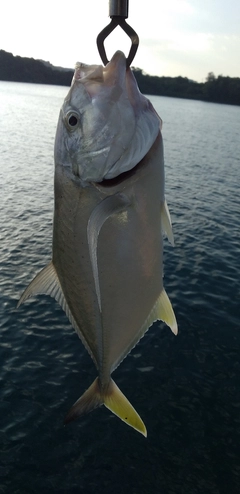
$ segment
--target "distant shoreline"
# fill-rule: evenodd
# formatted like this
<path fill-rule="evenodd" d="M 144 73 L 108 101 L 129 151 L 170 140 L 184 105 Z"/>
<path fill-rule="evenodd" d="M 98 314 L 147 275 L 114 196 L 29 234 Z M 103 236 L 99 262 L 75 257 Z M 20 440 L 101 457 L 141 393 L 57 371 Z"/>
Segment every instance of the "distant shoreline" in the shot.
<path fill-rule="evenodd" d="M 199 100 L 209 102 L 222 103 L 240 106 L 240 78 L 234 78 L 223 76 L 216 77 L 211 71 L 203 84 L 181 76 L 175 77 L 164 77 L 152 76 L 145 74 L 143 70 L 138 68 L 132 68 L 133 72 L 135 76 L 141 92 L 150 95 L 175 97 L 187 99 Z M 0 81 L 21 82 L 58 85 L 63 86 L 70 86 L 73 75 L 73 70 L 54 66 L 48 62 L 17 56 L 0 49 Z"/>

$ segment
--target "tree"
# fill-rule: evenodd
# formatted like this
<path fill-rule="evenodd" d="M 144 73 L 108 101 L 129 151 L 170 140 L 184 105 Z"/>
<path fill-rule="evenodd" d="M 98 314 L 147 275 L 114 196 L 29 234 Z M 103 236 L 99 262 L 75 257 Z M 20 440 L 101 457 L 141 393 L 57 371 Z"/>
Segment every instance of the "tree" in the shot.
<path fill-rule="evenodd" d="M 215 81 L 216 78 L 213 72 L 209 72 L 206 78 L 206 82 L 211 82 Z"/>

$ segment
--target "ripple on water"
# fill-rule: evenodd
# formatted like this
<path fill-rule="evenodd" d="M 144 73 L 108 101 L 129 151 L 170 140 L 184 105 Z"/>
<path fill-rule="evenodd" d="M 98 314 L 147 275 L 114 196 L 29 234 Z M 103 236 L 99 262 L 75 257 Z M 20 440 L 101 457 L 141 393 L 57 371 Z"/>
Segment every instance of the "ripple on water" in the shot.
<path fill-rule="evenodd" d="M 2 492 L 27 493 L 47 492 L 94 493 L 98 491 L 110 492 L 190 494 L 239 494 L 240 478 L 239 420 L 240 401 L 239 380 L 240 374 L 239 291 L 239 193 L 238 188 L 240 143 L 236 130 L 239 126 L 240 108 L 167 98 L 152 97 L 153 102 L 164 123 L 167 198 L 174 225 L 175 249 L 164 242 L 164 284 L 173 304 L 180 325 L 177 339 L 163 323 L 155 323 L 129 356 L 114 373 L 114 379 L 139 412 L 148 427 L 148 440 L 144 440 L 102 407 L 68 427 L 63 427 L 63 418 L 72 404 L 91 383 L 97 374 L 93 363 L 56 302 L 45 296 L 38 297 L 15 310 L 17 301 L 22 291 L 33 277 L 51 258 L 53 195 L 53 139 L 59 108 L 67 88 L 0 83 L 0 101 L 4 116 L 3 138 L 0 143 L 1 163 L 0 172 L 1 200 L 0 354 L 1 367 L 0 374 L 1 412 L 0 442 L 1 462 L 0 468 Z"/>

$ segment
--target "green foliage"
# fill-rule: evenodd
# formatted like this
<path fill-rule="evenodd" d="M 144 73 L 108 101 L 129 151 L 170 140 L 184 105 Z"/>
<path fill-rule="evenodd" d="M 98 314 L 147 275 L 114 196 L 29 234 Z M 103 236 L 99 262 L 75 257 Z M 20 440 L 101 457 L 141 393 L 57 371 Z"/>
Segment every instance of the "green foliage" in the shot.
<path fill-rule="evenodd" d="M 216 78 L 213 72 L 209 72 L 206 79 L 207 82 L 211 82 L 215 80 Z"/>
<path fill-rule="evenodd" d="M 174 78 L 170 77 L 160 77 L 143 74 L 142 70 L 138 68 L 136 70 L 134 67 L 133 72 L 138 83 L 141 92 L 145 94 L 154 95 L 158 95 L 176 97 L 192 99 L 201 99 L 202 93 L 202 88 L 203 84 L 200 84 L 185 77 L 178 76 Z"/>
<path fill-rule="evenodd" d="M 231 104 L 240 105 L 240 78 L 232 78 L 220 75 L 216 78 L 210 80 L 208 77 L 203 89 L 203 99 L 214 102 Z"/>
<path fill-rule="evenodd" d="M 14 56 L 10 53 L 0 50 L 0 80 L 21 82 L 25 82 L 45 84 L 64 85 L 69 86 L 73 75 L 73 71 L 64 69 L 62 70 L 56 68 L 49 63 L 31 58 L 23 58 L 18 56 Z"/>
<path fill-rule="evenodd" d="M 141 92 L 145 94 L 167 96 L 200 100 L 238 105 L 240 105 L 240 78 L 231 78 L 220 75 L 216 77 L 213 72 L 209 72 L 204 83 L 198 83 L 185 77 L 165 77 L 151 76 L 145 73 L 139 68 L 134 68 L 133 71 Z M 15 57 L 10 53 L 0 50 L 0 80 L 48 84 L 63 85 L 69 86 L 71 82 L 73 74 L 72 70 L 63 69 L 52 66 L 50 63 L 30 58 Z"/>
<path fill-rule="evenodd" d="M 221 75 L 216 78 L 212 71 L 207 76 L 205 83 L 198 83 L 185 77 L 161 77 L 146 75 L 140 68 L 135 68 L 133 71 L 141 92 L 145 94 L 167 96 L 184 98 L 202 100 L 212 102 L 240 105 L 240 78 L 234 78 L 226 77 Z"/>

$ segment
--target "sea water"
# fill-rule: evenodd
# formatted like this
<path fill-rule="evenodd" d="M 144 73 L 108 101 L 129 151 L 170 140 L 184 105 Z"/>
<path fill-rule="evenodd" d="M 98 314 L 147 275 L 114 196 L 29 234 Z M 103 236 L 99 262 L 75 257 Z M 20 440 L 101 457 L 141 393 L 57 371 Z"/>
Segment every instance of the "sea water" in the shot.
<path fill-rule="evenodd" d="M 128 427 L 103 407 L 64 427 L 63 420 L 66 412 L 96 377 L 96 368 L 58 304 L 49 297 L 43 295 L 31 300 L 16 310 L 16 304 L 21 293 L 36 273 L 50 261 L 53 211 L 54 139 L 59 110 L 68 89 L 63 87 L 0 82 L 0 407 L 0 493 L 25 494 L 39 493 L 174 494 L 240 494 L 240 261 L 240 206 L 239 191 L 240 169 L 240 107 L 161 97 L 150 97 L 151 101 L 163 120 L 163 132 L 165 155 L 166 195 L 173 222 L 175 241 L 174 249 L 164 240 L 164 286 L 172 302 L 179 325 L 179 334 L 176 338 L 164 323 L 155 323 L 114 373 L 114 379 L 144 420 L 148 431 L 147 439 Z"/>

